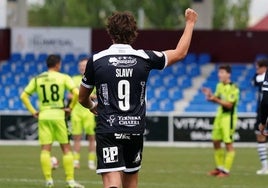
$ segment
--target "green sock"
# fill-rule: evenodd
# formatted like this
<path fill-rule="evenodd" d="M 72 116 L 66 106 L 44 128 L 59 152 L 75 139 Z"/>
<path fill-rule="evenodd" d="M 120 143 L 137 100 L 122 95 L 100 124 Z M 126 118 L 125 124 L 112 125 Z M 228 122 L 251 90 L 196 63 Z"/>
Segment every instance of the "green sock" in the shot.
<path fill-rule="evenodd" d="M 88 156 L 88 160 L 91 161 L 95 161 L 96 159 L 96 153 L 94 152 L 89 152 Z"/>
<path fill-rule="evenodd" d="M 220 148 L 222 149 L 218 149 L 214 151 L 214 157 L 216 165 L 217 168 L 222 169 L 224 165 L 224 149 Z"/>
<path fill-rule="evenodd" d="M 230 170 L 232 166 L 234 159 L 235 155 L 235 151 L 229 151 L 231 152 L 227 152 L 225 158 L 225 162 L 224 169 L 226 172 L 230 172 Z"/>
<path fill-rule="evenodd" d="M 73 180 L 74 178 L 74 168 L 73 163 L 74 159 L 72 153 L 70 152 L 64 155 L 63 156 L 63 165 L 65 172 L 66 177 L 66 181 Z"/>
<path fill-rule="evenodd" d="M 80 159 L 80 153 L 74 152 L 73 154 L 74 160 L 79 161 Z"/>
<path fill-rule="evenodd" d="M 42 171 L 46 181 L 52 180 L 52 172 L 51 161 L 50 152 L 45 150 L 42 150 L 40 156 L 40 160 Z"/>

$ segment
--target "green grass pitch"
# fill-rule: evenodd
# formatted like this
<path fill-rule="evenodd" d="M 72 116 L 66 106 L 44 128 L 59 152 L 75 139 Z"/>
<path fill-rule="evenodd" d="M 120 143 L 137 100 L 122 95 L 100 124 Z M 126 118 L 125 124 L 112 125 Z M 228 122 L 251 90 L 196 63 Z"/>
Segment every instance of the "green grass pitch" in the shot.
<path fill-rule="evenodd" d="M 254 188 L 261 188 L 266 187 L 268 177 L 264 176 L 256 175 L 256 171 L 260 166 L 256 149 L 254 148 L 236 148 L 236 156 L 230 177 L 221 179 L 213 177 L 207 176 L 208 171 L 214 168 L 213 153 L 212 148 L 189 148 L 167 147 L 144 147 L 143 162 L 139 178 L 139 188 Z M 40 146 L 0 146 L 0 188 L 37 188 L 44 187 L 44 181 L 39 162 L 39 158 Z M 101 188 L 101 177 L 91 170 L 87 169 L 87 154 L 86 147 L 83 147 L 81 155 L 81 168 L 75 171 L 76 180 L 82 183 L 88 188 Z M 53 171 L 55 187 L 65 187 L 64 174 L 61 162 L 61 154 L 59 146 L 54 146 L 52 153 L 60 160 L 60 167 Z"/>

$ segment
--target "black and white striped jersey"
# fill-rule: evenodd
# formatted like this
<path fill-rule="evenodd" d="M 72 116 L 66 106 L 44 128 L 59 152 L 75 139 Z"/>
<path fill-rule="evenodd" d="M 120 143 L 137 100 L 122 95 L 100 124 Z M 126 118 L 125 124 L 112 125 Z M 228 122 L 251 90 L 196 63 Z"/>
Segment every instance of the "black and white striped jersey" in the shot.
<path fill-rule="evenodd" d="M 267 123 L 268 111 L 268 69 L 265 74 L 265 76 L 264 80 L 262 84 L 262 91 L 261 108 L 261 123 L 263 124 Z"/>
<path fill-rule="evenodd" d="M 144 132 L 145 126 L 145 120 L 146 106 L 145 102 L 146 84 L 149 73 L 152 69 L 163 69 L 167 63 L 167 58 L 163 52 L 140 50 L 133 49 L 130 45 L 122 44 L 114 44 L 107 49 L 96 54 L 88 61 L 85 73 L 82 81 L 82 85 L 87 88 L 96 87 L 96 89 L 98 100 L 98 105 L 97 109 L 98 113 L 96 133 L 135 133 L 139 134 Z"/>

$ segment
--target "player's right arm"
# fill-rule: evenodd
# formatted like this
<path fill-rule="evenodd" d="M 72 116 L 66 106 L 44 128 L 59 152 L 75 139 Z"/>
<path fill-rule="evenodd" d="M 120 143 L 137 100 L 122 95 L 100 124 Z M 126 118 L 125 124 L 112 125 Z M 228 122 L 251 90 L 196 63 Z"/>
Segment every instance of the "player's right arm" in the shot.
<path fill-rule="evenodd" d="M 186 9 L 185 13 L 186 25 L 183 34 L 177 44 L 176 48 L 172 50 L 167 50 L 163 52 L 166 54 L 168 61 L 167 66 L 171 65 L 184 58 L 187 54 L 190 44 L 194 27 L 198 17 L 198 14 L 193 10 L 189 8 L 187 9 Z"/>
<path fill-rule="evenodd" d="M 31 80 L 24 90 L 20 96 L 21 99 L 23 103 L 27 109 L 33 116 L 37 118 L 38 116 L 38 112 L 33 106 L 31 103 L 30 99 L 30 95 L 35 91 L 35 78 Z"/>

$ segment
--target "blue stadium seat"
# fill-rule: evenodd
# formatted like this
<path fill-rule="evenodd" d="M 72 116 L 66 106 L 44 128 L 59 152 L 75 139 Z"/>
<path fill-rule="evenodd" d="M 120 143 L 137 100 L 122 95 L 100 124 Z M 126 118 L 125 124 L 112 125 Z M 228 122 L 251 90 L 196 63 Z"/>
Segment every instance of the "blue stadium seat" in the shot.
<path fill-rule="evenodd" d="M 23 72 L 24 71 L 24 67 L 23 64 L 22 64 L 19 62 L 18 61 L 15 65 L 14 70 L 12 70 L 13 73 L 18 74 Z"/>
<path fill-rule="evenodd" d="M 211 62 L 211 55 L 208 53 L 202 53 L 198 55 L 197 63 L 200 64 L 205 64 Z"/>
<path fill-rule="evenodd" d="M 187 77 L 188 78 L 183 79 L 181 83 L 179 85 L 183 88 L 187 88 L 191 86 L 192 85 L 192 81 L 191 78 Z"/>
<path fill-rule="evenodd" d="M 159 111 L 160 110 L 160 106 L 158 102 L 159 101 L 155 101 L 151 102 L 151 104 L 149 106 L 148 111 Z"/>
<path fill-rule="evenodd" d="M 163 80 L 159 75 L 154 75 L 156 76 L 151 77 L 149 81 L 149 84 L 154 87 L 156 87 L 154 88 L 160 87 L 164 85 Z"/>
<path fill-rule="evenodd" d="M 90 54 L 82 53 L 78 55 L 77 61 L 80 61 L 82 59 L 91 57 L 90 56 Z"/>
<path fill-rule="evenodd" d="M 237 111 L 240 112 L 247 112 L 247 108 L 246 105 L 238 105 Z"/>
<path fill-rule="evenodd" d="M 188 72 L 188 75 L 194 77 L 194 76 L 198 76 L 200 73 L 200 71 L 199 66 L 191 66 L 187 72 Z"/>
<path fill-rule="evenodd" d="M 11 53 L 10 61 L 12 62 L 16 62 L 22 60 L 22 55 L 19 53 L 13 53 L 12 55 Z"/>
<path fill-rule="evenodd" d="M 178 81 L 176 76 L 170 75 L 165 76 L 163 79 L 162 77 L 165 86 L 167 89 L 177 86 L 178 86 Z"/>
<path fill-rule="evenodd" d="M 175 89 L 170 89 L 169 92 L 169 98 L 174 101 L 179 100 L 183 98 L 183 95 L 182 90 L 176 87 Z"/>
<path fill-rule="evenodd" d="M 170 66 L 172 67 L 172 71 L 173 75 L 178 76 L 182 76 L 186 74 L 186 66 L 180 62 L 181 63 L 174 64 L 176 65 Z"/>
<path fill-rule="evenodd" d="M 11 74 L 7 74 L 3 83 L 1 83 L 5 86 L 9 86 L 14 85 L 15 81 L 15 77 Z"/>
<path fill-rule="evenodd" d="M 146 93 L 148 101 L 149 100 L 151 99 L 154 98 L 154 90 L 152 89 L 147 88 L 147 93 Z"/>
<path fill-rule="evenodd" d="M 48 55 L 45 53 L 40 53 L 37 58 L 37 62 L 45 62 L 47 58 Z"/>
<path fill-rule="evenodd" d="M 256 92 L 251 92 L 253 91 L 249 89 L 249 90 L 242 91 L 240 94 L 240 100 L 246 102 L 250 102 L 257 99 L 257 97 Z"/>
<path fill-rule="evenodd" d="M 21 100 L 17 98 L 13 99 L 10 99 L 9 102 L 9 108 L 8 106 L 9 110 L 22 110 L 23 109 L 23 105 Z"/>
<path fill-rule="evenodd" d="M 35 54 L 33 53 L 27 53 L 26 55 L 25 53 L 24 61 L 26 62 L 30 62 L 35 61 Z"/>
<path fill-rule="evenodd" d="M 174 110 L 174 106 L 173 102 L 168 99 L 161 101 L 160 104 L 160 110 L 163 111 L 173 111 Z"/>
<path fill-rule="evenodd" d="M 217 105 L 208 103 L 205 103 L 201 104 L 192 104 L 187 107 L 186 107 L 185 111 L 188 112 L 215 112 L 217 108 Z"/>
<path fill-rule="evenodd" d="M 160 100 L 164 100 L 168 98 L 169 96 L 169 91 L 168 90 L 164 88 L 161 88 L 155 91 L 155 97 L 156 97 Z"/>
<path fill-rule="evenodd" d="M 9 63 L 4 63 L 0 64 L 1 65 L 0 70 L 1 70 L 1 74 L 4 73 L 8 73 L 12 71 L 11 66 L 11 64 Z"/>
<path fill-rule="evenodd" d="M 65 63 L 76 61 L 75 55 L 71 53 L 67 53 L 67 55 L 66 53 L 62 61 Z"/>
<path fill-rule="evenodd" d="M 268 58 L 268 54 L 260 53 L 256 55 L 255 60 L 256 61 L 261 59 L 265 59 Z"/>
<path fill-rule="evenodd" d="M 29 80 L 28 79 L 26 76 L 20 76 L 18 79 L 17 84 L 20 86 L 26 86 L 27 85 Z"/>
<path fill-rule="evenodd" d="M 187 64 L 192 63 L 196 63 L 197 61 L 197 55 L 194 53 L 188 53 L 184 59 L 183 62 L 185 63 L 189 63 Z"/>
<path fill-rule="evenodd" d="M 7 110 L 9 108 L 9 104 L 7 99 L 2 99 L 1 97 L 0 104 L 0 110 Z"/>

